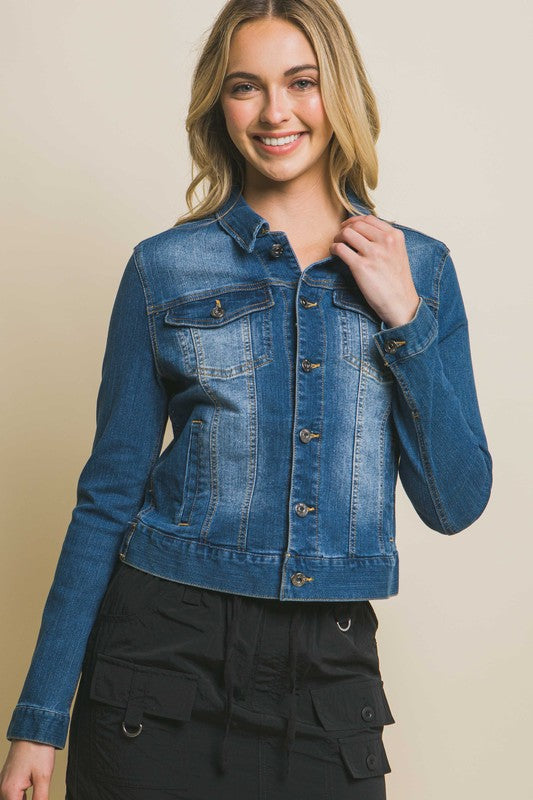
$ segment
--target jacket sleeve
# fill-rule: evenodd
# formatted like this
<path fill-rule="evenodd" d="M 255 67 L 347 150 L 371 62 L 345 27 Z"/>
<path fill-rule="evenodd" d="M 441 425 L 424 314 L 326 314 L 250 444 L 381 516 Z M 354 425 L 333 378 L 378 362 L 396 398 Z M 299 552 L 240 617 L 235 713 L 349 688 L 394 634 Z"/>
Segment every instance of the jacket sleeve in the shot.
<path fill-rule="evenodd" d="M 90 455 L 79 477 L 76 502 L 64 540 L 42 615 L 38 636 L 29 668 L 18 702 L 13 711 L 6 735 L 7 739 L 24 739 L 50 744 L 60 749 L 65 746 L 70 716 L 70 708 L 81 670 L 89 635 L 116 562 L 123 538 L 142 503 L 147 481 L 160 452 L 168 415 L 167 394 L 154 362 L 142 276 L 138 269 L 135 248 L 123 272 L 110 317 L 96 406 L 96 430 Z"/>
<path fill-rule="evenodd" d="M 481 514 L 488 503 L 492 486 L 492 461 L 480 414 L 472 365 L 467 318 L 454 264 L 448 250 L 441 262 L 437 314 L 433 313 L 425 299 L 421 297 L 414 318 L 405 324 L 390 328 L 383 323 L 374 338 L 381 355 L 396 379 L 392 410 L 400 448 L 399 475 L 403 486 L 417 513 L 428 527 L 445 534 L 457 533 L 472 524 Z"/>

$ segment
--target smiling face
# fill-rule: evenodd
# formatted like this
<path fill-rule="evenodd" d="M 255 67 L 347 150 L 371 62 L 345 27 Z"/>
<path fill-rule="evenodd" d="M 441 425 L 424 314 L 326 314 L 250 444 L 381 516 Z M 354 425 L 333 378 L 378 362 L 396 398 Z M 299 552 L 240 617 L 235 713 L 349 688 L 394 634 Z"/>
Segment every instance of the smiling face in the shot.
<path fill-rule="evenodd" d="M 324 110 L 319 82 L 318 63 L 311 45 L 301 30 L 291 23 L 278 18 L 266 19 L 243 23 L 232 36 L 228 65 L 221 95 L 221 102 L 229 136 L 246 161 L 246 180 L 266 178 L 277 182 L 293 180 L 309 172 L 323 174 L 327 156 L 327 150 L 333 131 Z M 286 135 L 299 134 L 295 140 L 282 144 Z M 266 143 L 259 139 L 266 136 Z"/>

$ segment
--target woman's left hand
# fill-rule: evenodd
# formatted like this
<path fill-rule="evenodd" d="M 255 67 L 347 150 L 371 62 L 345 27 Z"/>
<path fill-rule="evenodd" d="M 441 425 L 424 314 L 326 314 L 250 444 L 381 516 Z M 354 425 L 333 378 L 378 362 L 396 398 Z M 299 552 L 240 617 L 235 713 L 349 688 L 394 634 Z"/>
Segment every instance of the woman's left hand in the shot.
<path fill-rule="evenodd" d="M 362 216 L 352 216 L 344 221 L 330 248 L 331 253 L 339 256 L 349 267 L 357 284 L 368 302 L 388 327 L 394 327 L 411 321 L 415 314 L 420 299 L 413 281 L 403 231 L 370 214 Z"/>

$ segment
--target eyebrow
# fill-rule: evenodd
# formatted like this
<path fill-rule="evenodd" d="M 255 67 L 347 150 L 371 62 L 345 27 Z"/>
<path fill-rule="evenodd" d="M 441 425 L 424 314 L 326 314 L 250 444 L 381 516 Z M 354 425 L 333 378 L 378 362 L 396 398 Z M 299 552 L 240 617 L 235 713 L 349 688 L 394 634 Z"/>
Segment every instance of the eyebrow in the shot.
<path fill-rule="evenodd" d="M 284 72 L 284 77 L 288 77 L 301 71 L 312 69 L 318 72 L 318 67 L 313 64 L 303 64 L 294 66 Z M 232 78 L 243 78 L 253 80 L 260 80 L 259 76 L 252 73 L 241 71 L 229 73 L 224 79 L 224 82 Z"/>

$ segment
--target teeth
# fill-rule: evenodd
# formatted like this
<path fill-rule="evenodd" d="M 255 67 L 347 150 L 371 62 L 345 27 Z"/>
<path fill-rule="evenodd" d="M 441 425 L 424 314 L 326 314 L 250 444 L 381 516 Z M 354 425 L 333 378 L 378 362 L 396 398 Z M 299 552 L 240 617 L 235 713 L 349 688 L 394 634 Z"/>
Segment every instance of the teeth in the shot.
<path fill-rule="evenodd" d="M 294 141 L 303 134 L 297 134 L 295 135 L 278 138 L 263 137 L 259 137 L 262 142 L 268 145 L 278 146 L 286 144 Z"/>

